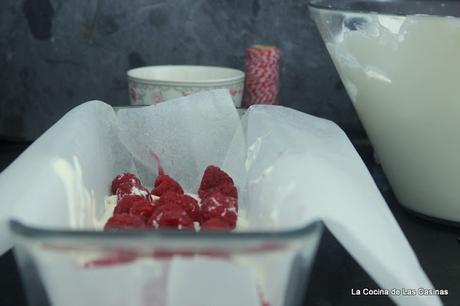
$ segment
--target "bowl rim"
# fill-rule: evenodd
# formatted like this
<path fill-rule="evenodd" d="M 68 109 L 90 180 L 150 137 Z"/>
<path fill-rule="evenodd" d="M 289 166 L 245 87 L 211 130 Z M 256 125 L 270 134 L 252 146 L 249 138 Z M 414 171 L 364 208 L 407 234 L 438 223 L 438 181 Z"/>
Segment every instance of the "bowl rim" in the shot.
<path fill-rule="evenodd" d="M 45 228 L 28 225 L 16 219 L 11 219 L 9 222 L 9 228 L 15 239 L 46 242 L 50 243 L 62 241 L 64 237 L 66 243 L 76 242 L 84 244 L 94 242 L 108 243 L 113 242 L 132 242 L 132 239 L 146 240 L 152 243 L 162 241 L 178 241 L 186 239 L 190 243 L 202 241 L 210 243 L 215 242 L 225 244 L 230 241 L 237 242 L 252 242 L 275 241 L 285 242 L 301 240 L 315 233 L 322 233 L 324 226 L 322 220 L 317 220 L 300 227 L 275 231 L 206 231 L 202 232 L 186 231 L 137 229 L 122 231 L 81 230 Z"/>
<path fill-rule="evenodd" d="M 212 86 L 236 84 L 244 81 L 245 73 L 241 70 L 233 68 L 218 66 L 196 65 L 154 65 L 150 66 L 144 66 L 131 69 L 126 72 L 129 81 L 132 81 L 137 83 L 154 85 L 177 86 L 208 87 Z M 141 70 L 168 69 L 172 69 L 180 68 L 194 70 L 192 69 L 197 69 L 224 70 L 235 73 L 235 76 L 226 78 L 214 79 L 190 80 L 185 81 L 181 80 L 171 80 L 144 78 L 134 75 Z"/>
<path fill-rule="evenodd" d="M 320 10 L 344 13 L 354 13 L 366 15 L 405 16 L 422 16 L 445 17 L 460 17 L 460 2 L 453 0 L 442 0 L 444 1 L 428 0 L 421 1 L 419 0 L 411 1 L 389 0 L 309 0 L 308 3 L 310 10 Z M 351 7 L 352 4 L 373 4 L 372 8 L 363 8 Z"/>

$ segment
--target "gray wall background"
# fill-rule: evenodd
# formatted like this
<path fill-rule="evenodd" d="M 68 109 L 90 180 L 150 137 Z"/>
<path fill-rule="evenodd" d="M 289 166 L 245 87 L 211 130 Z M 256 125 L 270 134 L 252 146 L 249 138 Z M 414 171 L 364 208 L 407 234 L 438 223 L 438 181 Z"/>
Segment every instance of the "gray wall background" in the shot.
<path fill-rule="evenodd" d="M 278 45 L 282 52 L 280 104 L 333 120 L 350 134 L 364 133 L 354 110 L 309 14 L 306 0 L 172 0 L 168 1 L 152 0 L 1 0 L 0 5 L 0 137 L 14 139 L 35 139 L 70 109 L 88 100 L 99 99 L 114 105 L 128 104 L 126 72 L 130 68 L 146 65 L 175 64 L 191 64 L 214 65 L 243 68 L 245 47 L 255 43 Z"/>

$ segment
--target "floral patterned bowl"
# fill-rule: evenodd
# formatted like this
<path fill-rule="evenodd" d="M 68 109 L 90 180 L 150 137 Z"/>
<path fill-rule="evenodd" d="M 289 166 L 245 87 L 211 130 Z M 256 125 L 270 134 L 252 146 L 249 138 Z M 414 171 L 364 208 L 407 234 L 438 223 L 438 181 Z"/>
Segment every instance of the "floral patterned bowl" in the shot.
<path fill-rule="evenodd" d="M 201 91 L 214 89 L 227 88 L 234 101 L 236 107 L 240 107 L 243 93 L 245 73 L 235 69 L 220 67 L 204 66 L 169 65 L 167 66 L 149 66 L 132 69 L 127 72 L 129 86 L 130 102 L 131 105 L 149 105 L 191 94 Z"/>

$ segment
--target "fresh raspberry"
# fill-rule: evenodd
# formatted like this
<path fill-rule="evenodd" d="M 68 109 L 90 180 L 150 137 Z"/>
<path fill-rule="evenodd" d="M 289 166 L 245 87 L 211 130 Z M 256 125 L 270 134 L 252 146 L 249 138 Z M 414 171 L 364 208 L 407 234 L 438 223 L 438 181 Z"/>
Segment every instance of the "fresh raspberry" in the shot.
<path fill-rule="evenodd" d="M 172 192 L 183 194 L 184 192 L 182 188 L 179 183 L 167 175 L 159 175 L 155 181 L 154 186 L 154 188 L 151 193 L 154 195 L 159 196 L 163 195 L 164 193 L 169 191 Z"/>
<path fill-rule="evenodd" d="M 150 199 L 150 192 L 143 186 L 139 184 L 134 184 L 130 182 L 126 182 L 119 185 L 116 191 L 116 193 L 118 197 L 118 199 L 120 199 L 127 195 L 136 195 L 141 196 L 147 199 Z"/>
<path fill-rule="evenodd" d="M 201 225 L 201 229 L 208 230 L 230 230 L 231 228 L 229 224 L 219 218 L 213 218 L 208 220 Z"/>
<path fill-rule="evenodd" d="M 194 221 L 198 221 L 200 218 L 200 208 L 197 201 L 192 197 L 188 195 L 183 194 L 179 194 L 172 192 L 167 192 L 162 195 L 158 201 L 158 205 L 175 204 L 181 206 Z"/>
<path fill-rule="evenodd" d="M 124 183 L 130 183 L 140 185 L 141 183 L 140 179 L 135 175 L 131 173 L 122 173 L 114 178 L 111 185 L 111 192 L 112 194 L 116 194 L 116 192 L 119 186 Z"/>
<path fill-rule="evenodd" d="M 212 188 L 216 187 L 225 183 L 234 184 L 232 178 L 226 173 L 219 168 L 211 165 L 206 168 L 202 178 L 198 193 L 201 198 L 203 198 L 202 195 L 204 193 L 208 190 Z"/>
<path fill-rule="evenodd" d="M 220 193 L 231 197 L 238 198 L 238 194 L 237 189 L 233 184 L 229 183 L 224 183 L 222 184 L 217 186 L 206 190 L 199 190 L 199 195 L 201 199 L 204 199 L 210 195 L 214 193 L 220 192 Z"/>
<path fill-rule="evenodd" d="M 125 195 L 123 198 L 119 199 L 117 204 L 114 210 L 114 214 L 121 214 L 126 213 L 126 214 L 130 213 L 130 211 L 133 205 L 137 203 L 146 203 L 144 202 L 150 203 L 144 197 L 137 195 Z"/>
<path fill-rule="evenodd" d="M 156 208 L 147 223 L 148 226 L 151 226 L 157 229 L 193 229 L 193 221 L 184 209 L 180 206 L 172 203 L 160 206 Z"/>
<path fill-rule="evenodd" d="M 129 229 L 144 228 L 145 226 L 145 222 L 140 217 L 132 215 L 126 214 L 116 214 L 109 218 L 105 225 L 104 229 L 107 230 L 117 230 L 121 229 L 122 230 Z"/>
<path fill-rule="evenodd" d="M 144 221 L 146 221 L 150 218 L 152 214 L 155 209 L 151 202 L 147 202 L 149 201 L 145 201 L 143 202 L 138 202 L 133 204 L 130 210 L 130 214 L 133 215 L 141 217 Z"/>
<path fill-rule="evenodd" d="M 183 200 L 180 204 L 194 221 L 199 221 L 200 217 L 201 217 L 200 210 L 200 206 L 199 206 L 197 201 L 192 197 L 188 195 L 183 195 Z"/>
<path fill-rule="evenodd" d="M 201 207 L 201 223 L 203 224 L 207 221 L 214 218 L 218 218 L 227 223 L 232 230 L 236 227 L 237 215 L 237 199 L 232 197 L 226 196 L 220 193 L 214 193 L 203 200 Z"/>

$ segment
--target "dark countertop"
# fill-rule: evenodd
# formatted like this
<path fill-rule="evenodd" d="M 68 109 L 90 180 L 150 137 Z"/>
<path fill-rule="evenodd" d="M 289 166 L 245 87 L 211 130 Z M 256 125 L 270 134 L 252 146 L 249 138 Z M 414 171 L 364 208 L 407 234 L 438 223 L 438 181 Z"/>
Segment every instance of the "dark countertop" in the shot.
<path fill-rule="evenodd" d="M 390 189 L 381 168 L 373 162 L 373 152 L 368 141 L 354 141 L 355 146 L 365 162 L 397 220 L 418 257 L 423 268 L 437 289 L 448 289 L 450 295 L 441 297 L 446 306 L 456 306 L 460 304 L 460 246 L 456 239 L 460 234 L 460 228 L 448 227 L 423 220 L 405 211 L 398 203 Z M 322 238 L 306 295 L 304 305 L 323 306 L 335 305 L 340 306 L 376 306 L 395 305 L 388 297 L 377 297 L 351 296 L 351 289 L 379 288 L 328 231 L 326 230 Z M 0 257 L 0 287 L 3 291 L 0 295 L 0 306 L 26 306 L 17 268 L 11 250 L 4 255 Z M 25 143 L 0 142 L 0 170 L 2 170 L 22 152 L 29 145 Z"/>

